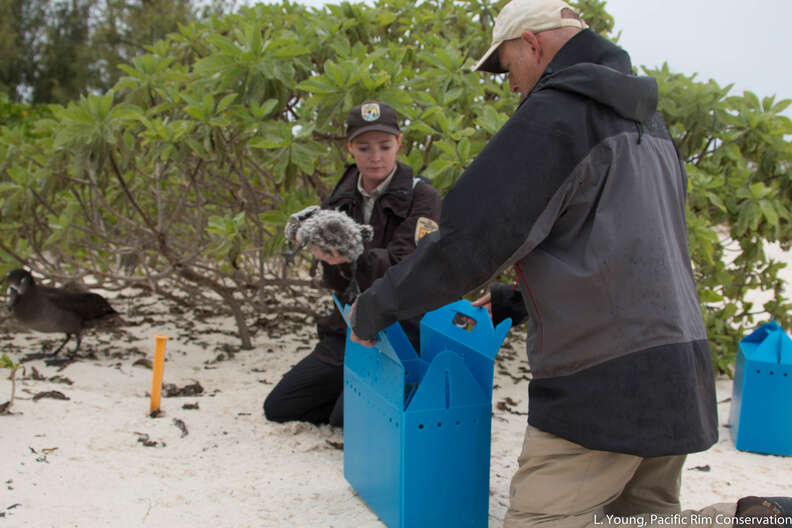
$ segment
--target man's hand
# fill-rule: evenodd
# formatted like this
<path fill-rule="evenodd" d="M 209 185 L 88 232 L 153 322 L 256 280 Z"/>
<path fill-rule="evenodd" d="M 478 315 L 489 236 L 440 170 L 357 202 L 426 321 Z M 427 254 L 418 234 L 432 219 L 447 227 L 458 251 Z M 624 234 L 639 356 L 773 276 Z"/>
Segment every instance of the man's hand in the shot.
<path fill-rule="evenodd" d="M 315 245 L 311 245 L 310 249 L 313 254 L 317 259 L 321 260 L 330 265 L 336 265 L 349 262 L 348 258 L 340 254 L 335 250 L 330 250 L 329 252 L 325 252 Z"/>
<path fill-rule="evenodd" d="M 376 340 L 364 340 L 359 338 L 352 329 L 350 337 L 351 341 L 358 343 L 364 346 L 364 347 L 371 348 L 375 346 L 377 342 Z"/>
<path fill-rule="evenodd" d="M 482 307 L 486 308 L 489 313 L 491 319 L 492 317 L 492 305 L 491 292 L 488 291 L 486 294 L 472 302 L 472 305 L 478 307 Z"/>

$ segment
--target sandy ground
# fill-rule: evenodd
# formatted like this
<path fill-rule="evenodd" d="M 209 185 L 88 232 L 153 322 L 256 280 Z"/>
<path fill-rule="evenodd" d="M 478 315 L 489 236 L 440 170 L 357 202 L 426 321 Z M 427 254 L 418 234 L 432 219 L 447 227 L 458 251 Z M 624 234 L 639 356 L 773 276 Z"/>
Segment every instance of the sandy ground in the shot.
<path fill-rule="evenodd" d="M 129 291 L 112 302 L 128 323 L 119 334 L 95 331 L 85 336 L 80 359 L 62 368 L 46 365 L 41 359 L 24 362 L 25 374 L 19 373 L 12 414 L 0 417 L 0 526 L 45 528 L 144 527 L 297 527 L 372 528 L 384 526 L 343 478 L 342 430 L 299 423 L 275 424 L 264 420 L 261 403 L 282 374 L 312 349 L 313 327 L 303 319 L 256 329 L 253 351 L 240 351 L 231 318 L 186 314 L 166 300 Z M 749 495 L 792 495 L 792 459 L 736 451 L 728 427 L 732 381 L 724 377 L 717 382 L 721 426 L 719 441 L 711 450 L 688 457 L 683 477 L 682 507 L 700 507 Z M 493 397 L 490 528 L 501 527 L 508 502 L 508 484 L 516 464 L 526 423 L 528 366 L 519 334 L 509 336 L 496 361 Z M 164 397 L 161 417 L 148 417 L 152 372 L 142 360 L 153 358 L 155 333 L 168 335 L 164 377 L 165 393 L 182 391 L 189 395 Z M 56 346 L 61 337 L 14 330 L 6 322 L 1 351 L 15 359 Z M 0 403 L 9 399 L 11 384 L 2 370 Z"/>

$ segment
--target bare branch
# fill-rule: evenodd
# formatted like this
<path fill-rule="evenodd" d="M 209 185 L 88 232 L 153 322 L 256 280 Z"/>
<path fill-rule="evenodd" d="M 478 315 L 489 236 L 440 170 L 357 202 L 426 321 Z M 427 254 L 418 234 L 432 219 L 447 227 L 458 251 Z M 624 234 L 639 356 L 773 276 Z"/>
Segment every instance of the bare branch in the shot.
<path fill-rule="evenodd" d="M 156 230 L 150 219 L 144 213 L 131 193 L 123 178 L 113 156 L 110 152 L 109 159 L 114 173 L 122 188 L 128 200 L 132 206 L 138 213 L 146 225 L 152 232 L 156 232 Z"/>
<path fill-rule="evenodd" d="M 0 239 L 0 248 L 20 263 L 21 266 L 27 264 L 27 261 L 14 251 L 10 248 Z"/>

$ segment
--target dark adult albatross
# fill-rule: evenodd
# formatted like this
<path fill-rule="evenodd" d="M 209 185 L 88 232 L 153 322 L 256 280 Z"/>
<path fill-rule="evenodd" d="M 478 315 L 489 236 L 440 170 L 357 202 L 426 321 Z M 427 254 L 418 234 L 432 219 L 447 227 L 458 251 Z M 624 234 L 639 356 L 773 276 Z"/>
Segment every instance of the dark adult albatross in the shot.
<path fill-rule="evenodd" d="M 55 356 L 74 335 L 77 342 L 72 354 L 76 353 L 81 343 L 81 331 L 95 326 L 100 322 L 118 314 L 100 294 L 75 292 L 36 284 L 32 275 L 27 270 L 17 269 L 10 272 L 7 277 L 8 285 L 8 307 L 18 321 L 26 327 L 40 332 L 51 333 L 65 332 L 67 337 L 51 355 Z"/>

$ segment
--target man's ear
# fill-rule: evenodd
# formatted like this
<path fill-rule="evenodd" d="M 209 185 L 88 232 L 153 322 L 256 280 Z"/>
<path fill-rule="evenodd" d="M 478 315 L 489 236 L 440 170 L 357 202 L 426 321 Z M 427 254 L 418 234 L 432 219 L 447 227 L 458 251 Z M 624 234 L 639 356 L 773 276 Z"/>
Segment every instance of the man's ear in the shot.
<path fill-rule="evenodd" d="M 521 35 L 521 39 L 527 44 L 532 51 L 538 61 L 541 61 L 542 56 L 544 51 L 542 44 L 537 34 L 530 31 L 524 31 Z"/>

